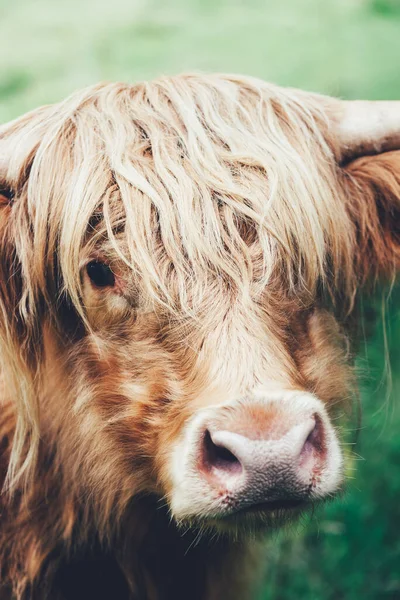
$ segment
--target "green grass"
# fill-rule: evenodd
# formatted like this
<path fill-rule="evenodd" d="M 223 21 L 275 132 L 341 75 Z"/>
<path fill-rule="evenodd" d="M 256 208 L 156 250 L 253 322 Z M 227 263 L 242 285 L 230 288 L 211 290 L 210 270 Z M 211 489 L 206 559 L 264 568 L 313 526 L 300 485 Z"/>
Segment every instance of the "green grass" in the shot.
<path fill-rule="evenodd" d="M 106 2 L 99 0 L 0 0 L 0 121 L 6 121 L 41 104 L 59 100 L 77 88 L 102 80 L 120 80 L 133 81 L 158 75 L 193 70 L 244 72 L 279 83 L 342 96 L 347 98 L 400 99 L 400 0 L 115 0 Z M 385 346 L 381 327 L 368 325 L 367 341 L 359 361 L 363 373 L 363 426 L 357 451 L 361 457 L 345 497 L 319 511 L 296 535 L 286 533 L 272 539 L 266 554 L 266 580 L 261 600 L 400 599 L 400 344 L 399 293 L 397 289 L 386 317 L 393 376 L 393 391 L 385 409 L 386 386 L 381 383 L 384 367 Z"/>

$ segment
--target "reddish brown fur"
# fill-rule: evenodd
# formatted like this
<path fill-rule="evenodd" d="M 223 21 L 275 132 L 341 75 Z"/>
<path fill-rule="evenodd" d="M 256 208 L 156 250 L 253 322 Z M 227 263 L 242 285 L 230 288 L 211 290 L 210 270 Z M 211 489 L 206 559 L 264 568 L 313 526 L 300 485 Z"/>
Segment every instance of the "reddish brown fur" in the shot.
<path fill-rule="evenodd" d="M 359 249 L 357 256 L 358 260 L 357 271 L 361 279 L 375 279 L 383 275 L 389 278 L 398 271 L 400 263 L 400 202 L 399 198 L 400 180 L 400 151 L 382 154 L 375 157 L 366 157 L 356 160 L 346 168 L 345 173 L 348 178 L 347 187 L 348 208 L 357 226 Z"/>

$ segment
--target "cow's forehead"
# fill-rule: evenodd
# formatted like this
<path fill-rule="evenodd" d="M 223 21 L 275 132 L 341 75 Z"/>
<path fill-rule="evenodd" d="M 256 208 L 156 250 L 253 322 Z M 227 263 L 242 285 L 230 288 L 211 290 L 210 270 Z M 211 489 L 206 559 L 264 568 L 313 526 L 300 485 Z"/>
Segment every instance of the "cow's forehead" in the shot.
<path fill-rule="evenodd" d="M 100 220 L 98 238 L 109 239 L 118 253 L 117 232 L 123 228 L 126 244 L 124 259 L 143 282 L 149 295 L 170 304 L 170 289 L 174 286 L 181 304 L 185 304 L 189 279 L 195 281 L 191 291 L 200 294 L 201 286 L 210 290 L 219 277 L 230 287 L 251 294 L 255 280 L 265 287 L 284 274 L 289 289 L 302 287 L 312 294 L 320 280 L 326 278 L 327 261 L 337 271 L 349 260 L 351 229 L 344 203 L 337 200 L 338 186 L 333 155 L 321 131 L 321 108 L 310 98 L 247 78 L 188 76 L 132 86 L 111 83 L 76 95 L 57 106 L 36 113 L 1 132 L 11 158 L 7 174 L 17 184 L 30 161 L 28 183 L 26 187 L 28 218 L 35 222 L 36 232 L 35 241 L 51 240 L 55 247 L 46 249 L 47 257 L 58 252 L 63 277 L 72 297 L 79 301 L 79 272 L 82 249 L 95 246 L 94 233 L 88 224 L 97 214 Z M 43 258 L 43 247 L 32 250 L 36 263 Z M 34 271 L 44 271 L 46 266 L 37 264 Z"/>

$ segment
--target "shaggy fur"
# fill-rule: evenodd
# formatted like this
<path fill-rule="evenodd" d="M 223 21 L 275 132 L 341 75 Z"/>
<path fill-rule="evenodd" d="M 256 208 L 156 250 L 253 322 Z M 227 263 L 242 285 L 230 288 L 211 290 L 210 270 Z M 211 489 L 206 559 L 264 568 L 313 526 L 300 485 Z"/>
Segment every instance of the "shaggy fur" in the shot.
<path fill-rule="evenodd" d="M 153 600 L 250 598 L 261 552 L 245 535 L 233 543 L 214 522 L 175 523 L 167 511 L 172 492 L 168 467 L 172 446 L 198 408 L 220 403 L 222 397 L 238 398 L 270 379 L 291 388 L 310 391 L 325 403 L 333 419 L 349 406 L 354 389 L 348 334 L 359 289 L 378 277 L 393 278 L 400 265 L 400 151 L 365 157 L 343 165 L 328 101 L 296 90 L 286 90 L 246 77 L 189 75 L 133 85 L 103 84 L 78 93 L 59 104 L 39 109 L 0 128 L 0 351 L 1 355 L 0 478 L 2 482 L 0 540 L 0 600 L 103 598 Z M 110 265 L 116 279 L 113 289 L 93 287 L 84 268 L 92 259 Z M 231 531 L 241 530 L 241 522 L 235 522 Z"/>

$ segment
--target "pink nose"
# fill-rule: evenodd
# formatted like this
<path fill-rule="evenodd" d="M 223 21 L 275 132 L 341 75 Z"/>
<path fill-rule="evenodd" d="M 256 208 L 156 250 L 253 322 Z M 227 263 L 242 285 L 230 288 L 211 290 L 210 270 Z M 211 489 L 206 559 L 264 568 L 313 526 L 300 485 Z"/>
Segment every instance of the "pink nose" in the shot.
<path fill-rule="evenodd" d="M 324 465 L 325 459 L 324 426 L 321 419 L 316 413 L 288 426 L 280 424 L 279 428 L 266 428 L 261 434 L 259 428 L 254 427 L 255 435 L 249 430 L 240 433 L 210 426 L 204 433 L 200 463 L 200 469 L 210 485 L 219 493 L 227 493 L 233 506 L 237 510 L 265 505 L 265 508 L 274 509 L 294 507 L 309 499 L 313 488 Z"/>

